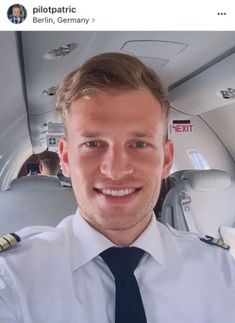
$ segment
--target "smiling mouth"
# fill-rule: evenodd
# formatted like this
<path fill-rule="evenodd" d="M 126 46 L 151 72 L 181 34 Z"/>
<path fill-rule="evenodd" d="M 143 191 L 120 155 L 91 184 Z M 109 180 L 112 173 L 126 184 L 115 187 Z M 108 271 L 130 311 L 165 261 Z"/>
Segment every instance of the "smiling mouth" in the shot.
<path fill-rule="evenodd" d="M 108 196 L 117 197 L 121 197 L 130 195 L 140 190 L 142 188 L 128 188 L 124 189 L 117 190 L 105 189 L 94 189 L 98 192 L 104 195 Z"/>

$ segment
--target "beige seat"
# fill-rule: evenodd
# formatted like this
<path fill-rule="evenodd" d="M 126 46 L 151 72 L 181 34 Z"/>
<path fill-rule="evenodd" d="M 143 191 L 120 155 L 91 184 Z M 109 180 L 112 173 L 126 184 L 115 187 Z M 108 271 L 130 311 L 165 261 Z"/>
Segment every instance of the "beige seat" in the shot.
<path fill-rule="evenodd" d="M 72 214 L 76 211 L 77 205 L 74 194 L 71 188 L 62 187 L 59 180 L 55 177 L 51 176 L 26 176 L 16 179 L 12 182 L 9 190 L 0 193 L 0 235 L 10 232 L 14 232 L 26 226 L 41 225 L 55 226 L 66 216 Z"/>
<path fill-rule="evenodd" d="M 185 230 L 194 232 L 198 232 L 203 235 L 209 235 L 215 237 L 220 238 L 219 227 L 221 226 L 232 227 L 235 222 L 235 183 L 225 171 L 213 169 L 208 170 L 190 170 L 184 172 L 167 194 L 163 204 L 161 219 L 161 222 L 170 224 L 170 225 L 179 230 Z"/>

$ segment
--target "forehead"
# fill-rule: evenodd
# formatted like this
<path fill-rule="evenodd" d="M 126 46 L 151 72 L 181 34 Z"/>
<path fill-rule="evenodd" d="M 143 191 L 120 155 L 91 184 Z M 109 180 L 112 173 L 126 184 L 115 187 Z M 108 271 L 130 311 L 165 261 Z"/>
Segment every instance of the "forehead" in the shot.
<path fill-rule="evenodd" d="M 133 123 L 142 123 L 161 122 L 163 118 L 161 105 L 151 93 L 148 89 L 141 89 L 140 90 L 100 92 L 88 97 L 83 97 L 75 101 L 71 104 L 70 111 L 68 115 L 68 126 L 76 119 L 77 122 L 82 121 L 87 122 L 87 126 L 94 123 L 97 124 L 101 123 L 106 126 L 111 125 L 117 125 L 122 126 L 126 123 L 132 124 Z"/>
<path fill-rule="evenodd" d="M 92 130 L 93 133 L 99 133 L 112 135 L 119 134 L 119 136 L 133 132 L 146 133 L 144 132 L 158 133 L 164 129 L 164 125 L 160 103 L 153 96 L 149 90 L 145 89 L 139 89 L 141 90 L 121 91 L 116 91 L 100 92 L 88 97 L 84 97 L 77 100 L 71 104 L 70 111 L 67 117 L 67 127 L 68 133 L 79 134 Z"/>

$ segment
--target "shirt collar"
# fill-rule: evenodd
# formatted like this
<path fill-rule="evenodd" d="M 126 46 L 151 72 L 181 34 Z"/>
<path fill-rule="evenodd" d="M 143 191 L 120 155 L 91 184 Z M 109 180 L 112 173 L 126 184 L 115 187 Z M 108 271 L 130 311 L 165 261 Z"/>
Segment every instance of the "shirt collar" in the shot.
<path fill-rule="evenodd" d="M 145 230 L 131 246 L 134 246 L 140 248 L 144 250 L 148 253 L 158 262 L 162 265 L 165 266 L 166 264 L 165 259 L 165 255 L 162 241 L 160 229 L 154 213 L 153 214 L 151 220 L 148 226 Z"/>
<path fill-rule="evenodd" d="M 94 258 L 102 252 L 111 247 L 115 245 L 103 235 L 97 231 L 86 222 L 80 214 L 78 209 L 77 212 L 73 215 L 72 220 L 72 227 L 73 233 L 70 238 L 71 238 L 72 264 L 72 269 L 74 270 L 84 265 Z"/>
<path fill-rule="evenodd" d="M 93 228 L 85 221 L 79 213 L 79 209 L 72 217 L 72 229 L 73 233 L 70 237 L 71 247 L 71 251 L 72 271 L 84 265 L 97 256 L 102 252 L 107 249 L 115 245 L 115 244 Z M 162 265 L 165 265 L 165 256 L 160 232 L 159 227 L 154 214 L 153 215 L 149 225 L 145 230 L 131 246 L 135 246 L 144 250 L 148 253 L 158 262 Z"/>

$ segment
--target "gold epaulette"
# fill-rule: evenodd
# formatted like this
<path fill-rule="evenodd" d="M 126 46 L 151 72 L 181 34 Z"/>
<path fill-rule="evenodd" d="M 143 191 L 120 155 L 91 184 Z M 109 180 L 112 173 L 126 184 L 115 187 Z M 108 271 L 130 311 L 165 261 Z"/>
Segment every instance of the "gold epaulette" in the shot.
<path fill-rule="evenodd" d="M 13 233 L 10 233 L 5 235 L 1 237 L 0 238 L 0 252 L 6 250 L 11 247 L 15 245 L 22 240 L 20 238 L 17 234 Z"/>
<path fill-rule="evenodd" d="M 34 226 L 30 227 L 26 227 L 20 230 L 15 233 L 10 233 L 0 237 L 0 252 L 10 249 L 13 246 L 22 241 L 22 242 L 25 241 L 38 234 L 49 232 L 58 232 L 60 229 L 56 227 L 44 226 Z"/>
<path fill-rule="evenodd" d="M 223 240 L 224 239 L 219 239 L 212 237 L 208 235 L 205 235 L 205 237 L 200 237 L 200 240 L 206 243 L 213 245 L 218 246 L 224 249 L 229 250 L 230 248 L 230 246 L 226 244 Z"/>

